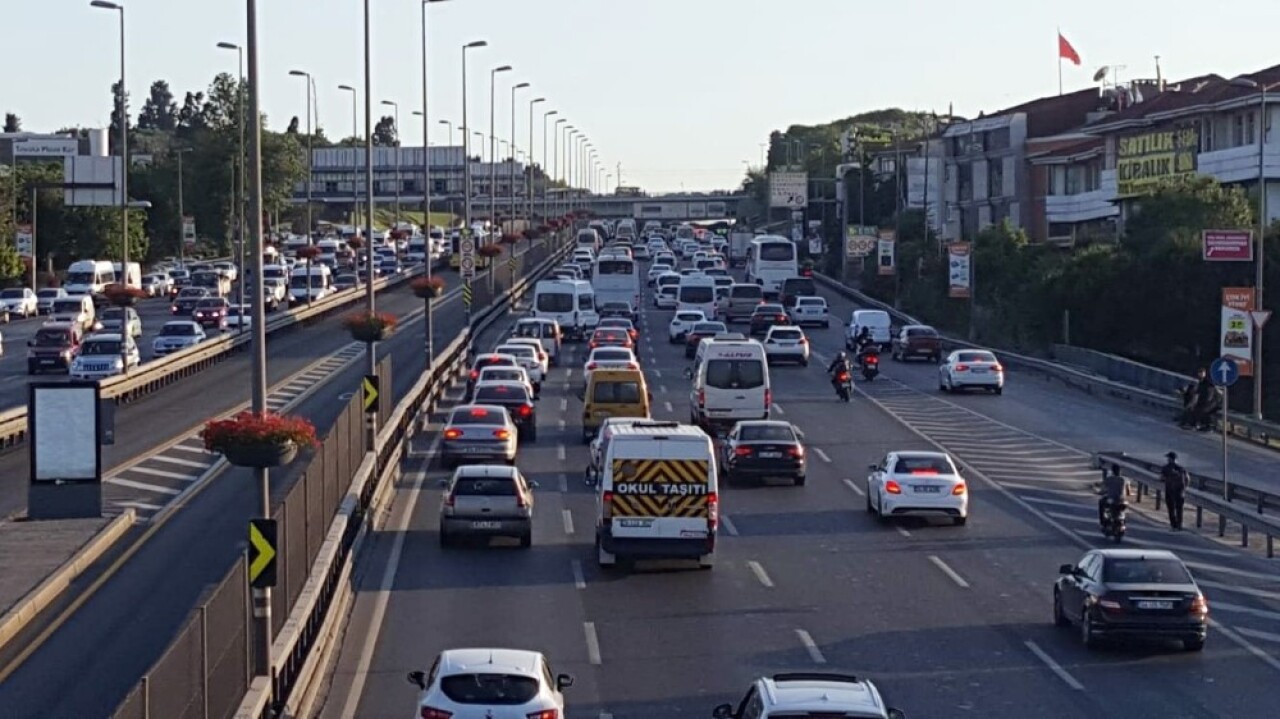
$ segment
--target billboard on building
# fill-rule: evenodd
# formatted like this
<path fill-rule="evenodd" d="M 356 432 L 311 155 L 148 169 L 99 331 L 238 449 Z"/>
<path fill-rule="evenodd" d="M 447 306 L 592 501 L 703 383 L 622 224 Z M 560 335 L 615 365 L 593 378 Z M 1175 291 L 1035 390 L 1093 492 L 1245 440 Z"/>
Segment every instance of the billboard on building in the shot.
<path fill-rule="evenodd" d="M 59 159 L 66 157 L 72 157 L 78 154 L 78 141 L 74 138 L 40 138 L 36 139 L 18 140 L 13 143 L 13 154 L 17 157 L 41 157 Z"/>
<path fill-rule="evenodd" d="M 1199 131 L 1191 126 L 1118 137 L 1116 151 L 1117 197 L 1130 197 L 1147 193 L 1166 182 L 1194 175 L 1197 170 L 1197 157 L 1199 150 Z"/>
<path fill-rule="evenodd" d="M 807 187 L 808 177 L 807 172 L 788 172 L 776 171 L 769 174 L 770 207 L 777 208 L 781 207 L 794 209 L 807 207 L 808 201 Z"/>

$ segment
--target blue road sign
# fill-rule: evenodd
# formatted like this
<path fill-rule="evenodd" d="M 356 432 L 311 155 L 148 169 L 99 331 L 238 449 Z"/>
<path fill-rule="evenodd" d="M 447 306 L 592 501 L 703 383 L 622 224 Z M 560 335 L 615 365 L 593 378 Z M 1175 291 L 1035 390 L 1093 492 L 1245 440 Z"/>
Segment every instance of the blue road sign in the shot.
<path fill-rule="evenodd" d="M 1220 387 L 1230 387 L 1239 379 L 1239 366 L 1235 360 L 1229 357 L 1221 357 L 1214 360 L 1209 369 L 1209 375 L 1213 384 Z"/>

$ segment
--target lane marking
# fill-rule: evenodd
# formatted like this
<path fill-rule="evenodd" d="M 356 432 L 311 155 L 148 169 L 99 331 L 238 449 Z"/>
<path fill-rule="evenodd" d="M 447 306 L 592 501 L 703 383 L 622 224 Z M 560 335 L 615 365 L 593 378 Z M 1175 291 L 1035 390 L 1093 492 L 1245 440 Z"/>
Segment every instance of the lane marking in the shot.
<path fill-rule="evenodd" d="M 203 463 L 161 455 L 157 455 L 149 458 L 149 459 L 161 462 L 203 470 L 207 469 L 212 465 L 209 463 Z"/>
<path fill-rule="evenodd" d="M 1204 579 L 1199 579 L 1195 582 L 1201 586 L 1219 590 L 1225 592 L 1240 594 L 1266 600 L 1276 600 L 1280 599 L 1280 593 L 1259 589 L 1230 584 Z"/>
<path fill-rule="evenodd" d="M 669 392 L 668 391 L 667 387 L 664 383 L 663 385 L 659 385 L 658 389 L 661 394 L 665 394 Z"/>
<path fill-rule="evenodd" d="M 1045 652 L 1033 641 L 1028 640 L 1023 643 L 1029 650 L 1047 666 L 1065 683 L 1071 688 L 1078 691 L 1084 691 L 1084 686 L 1068 672 L 1056 661 Z"/>
<path fill-rule="evenodd" d="M 568 406 L 568 402 L 567 398 L 561 398 L 559 405 L 560 411 L 566 411 Z"/>
<path fill-rule="evenodd" d="M 939 557 L 936 555 L 928 555 L 929 560 L 958 586 L 965 589 L 970 588 L 969 583 Z"/>
<path fill-rule="evenodd" d="M 138 501 L 117 502 L 117 506 L 128 508 L 133 508 L 138 510 L 153 511 L 158 511 L 164 507 L 160 506 Z"/>
<path fill-rule="evenodd" d="M 814 663 L 821 664 L 825 664 L 826 660 L 820 649 L 809 633 L 802 629 L 796 629 L 794 630 L 799 640 L 806 650 Z"/>
<path fill-rule="evenodd" d="M 557 456 L 558 460 L 562 461 L 566 460 L 566 447 L 562 444 L 557 446 Z"/>
<path fill-rule="evenodd" d="M 156 485 L 152 485 L 116 477 L 109 477 L 103 481 L 129 488 L 175 496 L 179 494 L 181 490 Z"/>
<path fill-rule="evenodd" d="M 571 511 L 567 508 L 562 510 L 563 522 L 566 535 L 574 535 L 574 525 Z"/>
<path fill-rule="evenodd" d="M 911 533 L 899 524 L 893 524 L 898 533 L 904 537 L 910 538 L 912 536 Z"/>
<path fill-rule="evenodd" d="M 568 493 L 568 476 L 562 473 L 559 478 L 559 491 L 562 493 Z"/>
<path fill-rule="evenodd" d="M 566 368 L 565 376 L 566 382 L 571 379 L 573 373 L 573 369 L 572 368 L 568 368 L 567 370 Z"/>
<path fill-rule="evenodd" d="M 667 412 L 672 413 L 674 412 L 673 406 L 670 401 L 664 401 L 664 407 Z"/>
<path fill-rule="evenodd" d="M 656 378 L 660 378 L 662 377 L 662 373 L 660 369 L 655 369 L 654 368 L 653 373 Z"/>
<path fill-rule="evenodd" d="M 865 491 L 857 485 L 855 481 L 849 478 L 844 478 L 843 482 L 849 489 L 860 496 L 865 496 Z"/>
<path fill-rule="evenodd" d="M 1242 635 L 1248 636 L 1252 638 L 1275 643 L 1280 643 L 1280 634 L 1247 628 L 1248 627 L 1233 627 L 1232 629 Z"/>
<path fill-rule="evenodd" d="M 188 452 L 209 455 L 210 453 L 202 446 L 194 446 L 181 443 L 172 445 L 171 449 L 176 449 Z"/>
<path fill-rule="evenodd" d="M 566 427 L 566 420 L 562 418 L 558 420 L 558 428 L 563 431 Z"/>
<path fill-rule="evenodd" d="M 594 622 L 584 622 L 584 629 L 589 661 L 593 665 L 601 665 L 602 661 L 600 647 L 596 627 Z"/>
<path fill-rule="evenodd" d="M 721 515 L 720 521 L 726 531 L 732 536 L 739 536 L 738 530 L 728 515 Z"/>
<path fill-rule="evenodd" d="M 774 583 L 760 563 L 750 559 L 746 564 L 760 583 L 762 585 L 767 588 L 774 588 Z"/>
<path fill-rule="evenodd" d="M 575 559 L 571 561 L 571 569 L 574 580 L 575 589 L 584 590 L 586 585 L 583 567 L 580 560 Z"/>
<path fill-rule="evenodd" d="M 785 415 L 786 413 L 781 405 L 775 403 L 771 405 L 771 411 L 775 411 L 781 415 Z"/>
<path fill-rule="evenodd" d="M 186 481 L 194 481 L 196 477 L 186 474 L 177 473 L 140 466 L 133 466 L 124 471 L 132 473 L 135 472 L 155 476 Z"/>
<path fill-rule="evenodd" d="M 1270 621 L 1280 623 L 1280 613 L 1248 607 L 1232 603 L 1219 601 L 1211 601 L 1211 610 L 1223 611 L 1233 613 L 1239 613 L 1266 619 Z"/>
<path fill-rule="evenodd" d="M 814 446 L 813 451 L 820 459 L 826 463 L 831 463 L 832 461 L 830 457 L 820 448 Z"/>

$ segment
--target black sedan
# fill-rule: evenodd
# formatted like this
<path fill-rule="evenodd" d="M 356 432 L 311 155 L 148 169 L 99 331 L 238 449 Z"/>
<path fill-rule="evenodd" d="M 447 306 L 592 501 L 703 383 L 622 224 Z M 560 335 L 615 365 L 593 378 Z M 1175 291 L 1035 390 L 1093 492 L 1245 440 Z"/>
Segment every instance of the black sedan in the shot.
<path fill-rule="evenodd" d="M 725 439 L 720 448 L 720 463 L 721 475 L 728 484 L 734 484 L 746 479 L 762 480 L 773 477 L 790 479 L 796 486 L 804 486 L 806 479 L 806 468 L 805 449 L 795 428 L 787 422 L 767 420 L 739 421 Z"/>
<path fill-rule="evenodd" d="M 536 413 L 534 398 L 526 384 L 515 381 L 486 381 L 476 385 L 472 403 L 503 406 L 519 430 L 519 441 L 536 442 Z"/>
<path fill-rule="evenodd" d="M 1207 601 L 1185 565 L 1176 555 L 1167 550 L 1121 549 L 1090 550 L 1075 564 L 1063 564 L 1053 590 L 1053 615 L 1056 626 L 1078 625 L 1082 643 L 1090 649 L 1106 638 L 1126 638 L 1178 640 L 1187 651 L 1200 651 L 1206 642 L 1209 611 Z"/>
<path fill-rule="evenodd" d="M 763 334 L 767 332 L 770 327 L 776 325 L 789 325 L 790 321 L 786 311 L 782 305 L 774 303 L 765 303 L 757 306 L 750 317 L 750 327 L 749 331 L 751 335 Z"/>
<path fill-rule="evenodd" d="M 175 315 L 191 315 L 198 303 L 213 296 L 207 289 L 192 287 L 188 287 L 181 290 L 171 305 L 171 313 Z"/>

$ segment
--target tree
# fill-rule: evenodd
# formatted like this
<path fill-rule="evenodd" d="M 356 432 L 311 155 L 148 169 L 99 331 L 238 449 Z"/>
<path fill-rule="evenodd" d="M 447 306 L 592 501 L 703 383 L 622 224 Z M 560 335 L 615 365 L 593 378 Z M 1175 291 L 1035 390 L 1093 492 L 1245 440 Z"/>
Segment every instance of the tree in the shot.
<path fill-rule="evenodd" d="M 297 135 L 299 132 L 299 119 L 297 116 L 293 116 L 290 121 L 286 130 L 286 133 L 292 135 Z"/>
<path fill-rule="evenodd" d="M 21 132 L 21 119 L 16 113 L 8 112 L 5 113 L 3 131 L 5 133 L 16 133 Z"/>
<path fill-rule="evenodd" d="M 127 127 L 129 122 L 128 103 L 128 93 L 124 92 L 120 82 L 116 81 L 111 85 L 112 101 L 112 106 L 109 137 L 109 145 L 112 153 L 118 153 L 119 149 L 116 144 L 119 140 L 122 124 Z M 122 103 L 124 112 L 123 119 L 121 115 Z"/>
<path fill-rule="evenodd" d="M 187 92 L 182 105 L 177 114 L 177 129 L 180 135 L 185 135 L 191 132 L 205 129 L 207 125 L 204 116 L 204 109 L 205 98 L 204 93 L 200 92 L 195 93 Z"/>
<path fill-rule="evenodd" d="M 138 115 L 138 129 L 155 130 L 166 132 L 172 132 L 178 125 L 178 110 L 172 93 L 167 82 L 162 80 L 157 80 L 151 84 L 149 96 Z"/>
<path fill-rule="evenodd" d="M 383 116 L 378 121 L 373 131 L 372 141 L 375 146 L 398 147 L 399 143 L 398 134 L 393 116 Z"/>
<path fill-rule="evenodd" d="M 14 246 L 9 243 L 0 244 L 0 282 L 7 285 L 23 279 L 27 273 L 26 265 Z"/>

